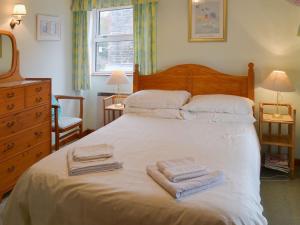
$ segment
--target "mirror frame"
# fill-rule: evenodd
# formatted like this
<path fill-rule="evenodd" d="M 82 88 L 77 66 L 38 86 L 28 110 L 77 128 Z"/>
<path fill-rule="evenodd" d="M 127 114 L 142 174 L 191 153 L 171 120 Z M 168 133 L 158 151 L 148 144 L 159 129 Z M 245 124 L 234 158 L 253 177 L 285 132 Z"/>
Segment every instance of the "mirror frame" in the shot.
<path fill-rule="evenodd" d="M 16 44 L 16 39 L 12 33 L 8 31 L 2 30 L 0 30 L 0 35 L 5 35 L 9 37 L 12 43 L 12 62 L 10 71 L 6 73 L 0 74 L 0 82 L 2 79 L 6 79 L 15 75 L 15 76 L 19 77 L 20 75 L 19 76 L 18 58 L 19 55 Z"/>

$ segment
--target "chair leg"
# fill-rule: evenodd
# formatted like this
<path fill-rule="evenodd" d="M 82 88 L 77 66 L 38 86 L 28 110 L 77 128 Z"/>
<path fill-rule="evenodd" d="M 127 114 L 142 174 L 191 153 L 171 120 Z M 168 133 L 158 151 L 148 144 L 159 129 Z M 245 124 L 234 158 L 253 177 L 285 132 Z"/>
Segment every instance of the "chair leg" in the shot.
<path fill-rule="evenodd" d="M 83 124 L 79 125 L 79 138 L 82 138 L 83 132 L 83 125 L 81 125 Z"/>
<path fill-rule="evenodd" d="M 58 132 L 55 132 L 55 149 L 56 151 L 59 150 L 60 145 L 59 134 Z"/>

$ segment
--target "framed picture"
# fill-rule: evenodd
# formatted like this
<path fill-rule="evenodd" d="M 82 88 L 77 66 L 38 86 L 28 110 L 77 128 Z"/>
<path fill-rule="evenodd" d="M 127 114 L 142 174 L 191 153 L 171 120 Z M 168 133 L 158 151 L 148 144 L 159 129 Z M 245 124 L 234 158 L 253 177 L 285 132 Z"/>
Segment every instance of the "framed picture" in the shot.
<path fill-rule="evenodd" d="M 59 17 L 55 16 L 39 15 L 37 15 L 37 40 L 44 41 L 59 41 L 61 38 L 61 25 Z"/>
<path fill-rule="evenodd" d="M 227 0 L 189 0 L 189 42 L 201 42 L 222 41 L 226 41 L 227 35 Z"/>

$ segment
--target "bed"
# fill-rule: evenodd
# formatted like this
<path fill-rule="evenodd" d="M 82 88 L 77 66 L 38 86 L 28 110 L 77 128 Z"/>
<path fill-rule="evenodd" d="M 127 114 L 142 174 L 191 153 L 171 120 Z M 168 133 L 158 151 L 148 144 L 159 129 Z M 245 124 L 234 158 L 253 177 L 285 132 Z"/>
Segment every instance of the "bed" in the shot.
<path fill-rule="evenodd" d="M 19 179 L 9 199 L 3 216 L 5 225 L 185 225 L 215 224 L 254 225 L 266 225 L 267 221 L 262 214 L 263 209 L 260 203 L 260 157 L 259 144 L 253 124 L 239 123 L 211 123 L 204 120 L 195 121 L 146 117 L 128 113 L 101 129 L 45 158 L 33 166 Z M 233 76 L 224 74 L 203 66 L 195 65 L 179 65 L 160 73 L 148 76 L 140 76 L 136 67 L 134 77 L 134 91 L 146 89 L 181 90 L 189 90 L 193 95 L 217 93 L 228 94 L 254 98 L 254 77 L 253 64 L 249 64 L 248 76 Z M 194 157 L 202 163 L 223 171 L 225 175 L 225 183 L 208 191 L 203 192 L 178 200 L 173 199 L 168 193 L 154 182 L 146 173 L 145 169 L 146 165 L 152 164 L 159 159 L 178 158 L 188 156 Z M 96 173 L 79 176 L 69 177 L 66 164 L 66 152 L 74 146 L 84 146 L 103 142 L 113 144 L 116 148 L 114 154 L 124 162 L 124 169 L 105 173 Z"/>

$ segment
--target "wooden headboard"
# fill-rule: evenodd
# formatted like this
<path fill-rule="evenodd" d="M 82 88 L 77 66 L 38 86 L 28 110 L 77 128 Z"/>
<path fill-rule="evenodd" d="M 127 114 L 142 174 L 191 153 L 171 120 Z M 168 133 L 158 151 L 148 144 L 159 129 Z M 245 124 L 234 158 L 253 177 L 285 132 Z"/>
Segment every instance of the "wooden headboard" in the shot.
<path fill-rule="evenodd" d="M 224 74 L 208 67 L 200 65 L 190 64 L 178 65 L 161 72 L 155 74 L 144 76 L 139 74 L 139 66 L 135 65 L 133 88 L 134 92 L 141 90 L 151 89 L 170 90 L 188 90 L 192 95 L 209 94 L 227 94 L 247 97 L 254 100 L 254 63 L 248 63 L 248 75 L 240 76 Z"/>

